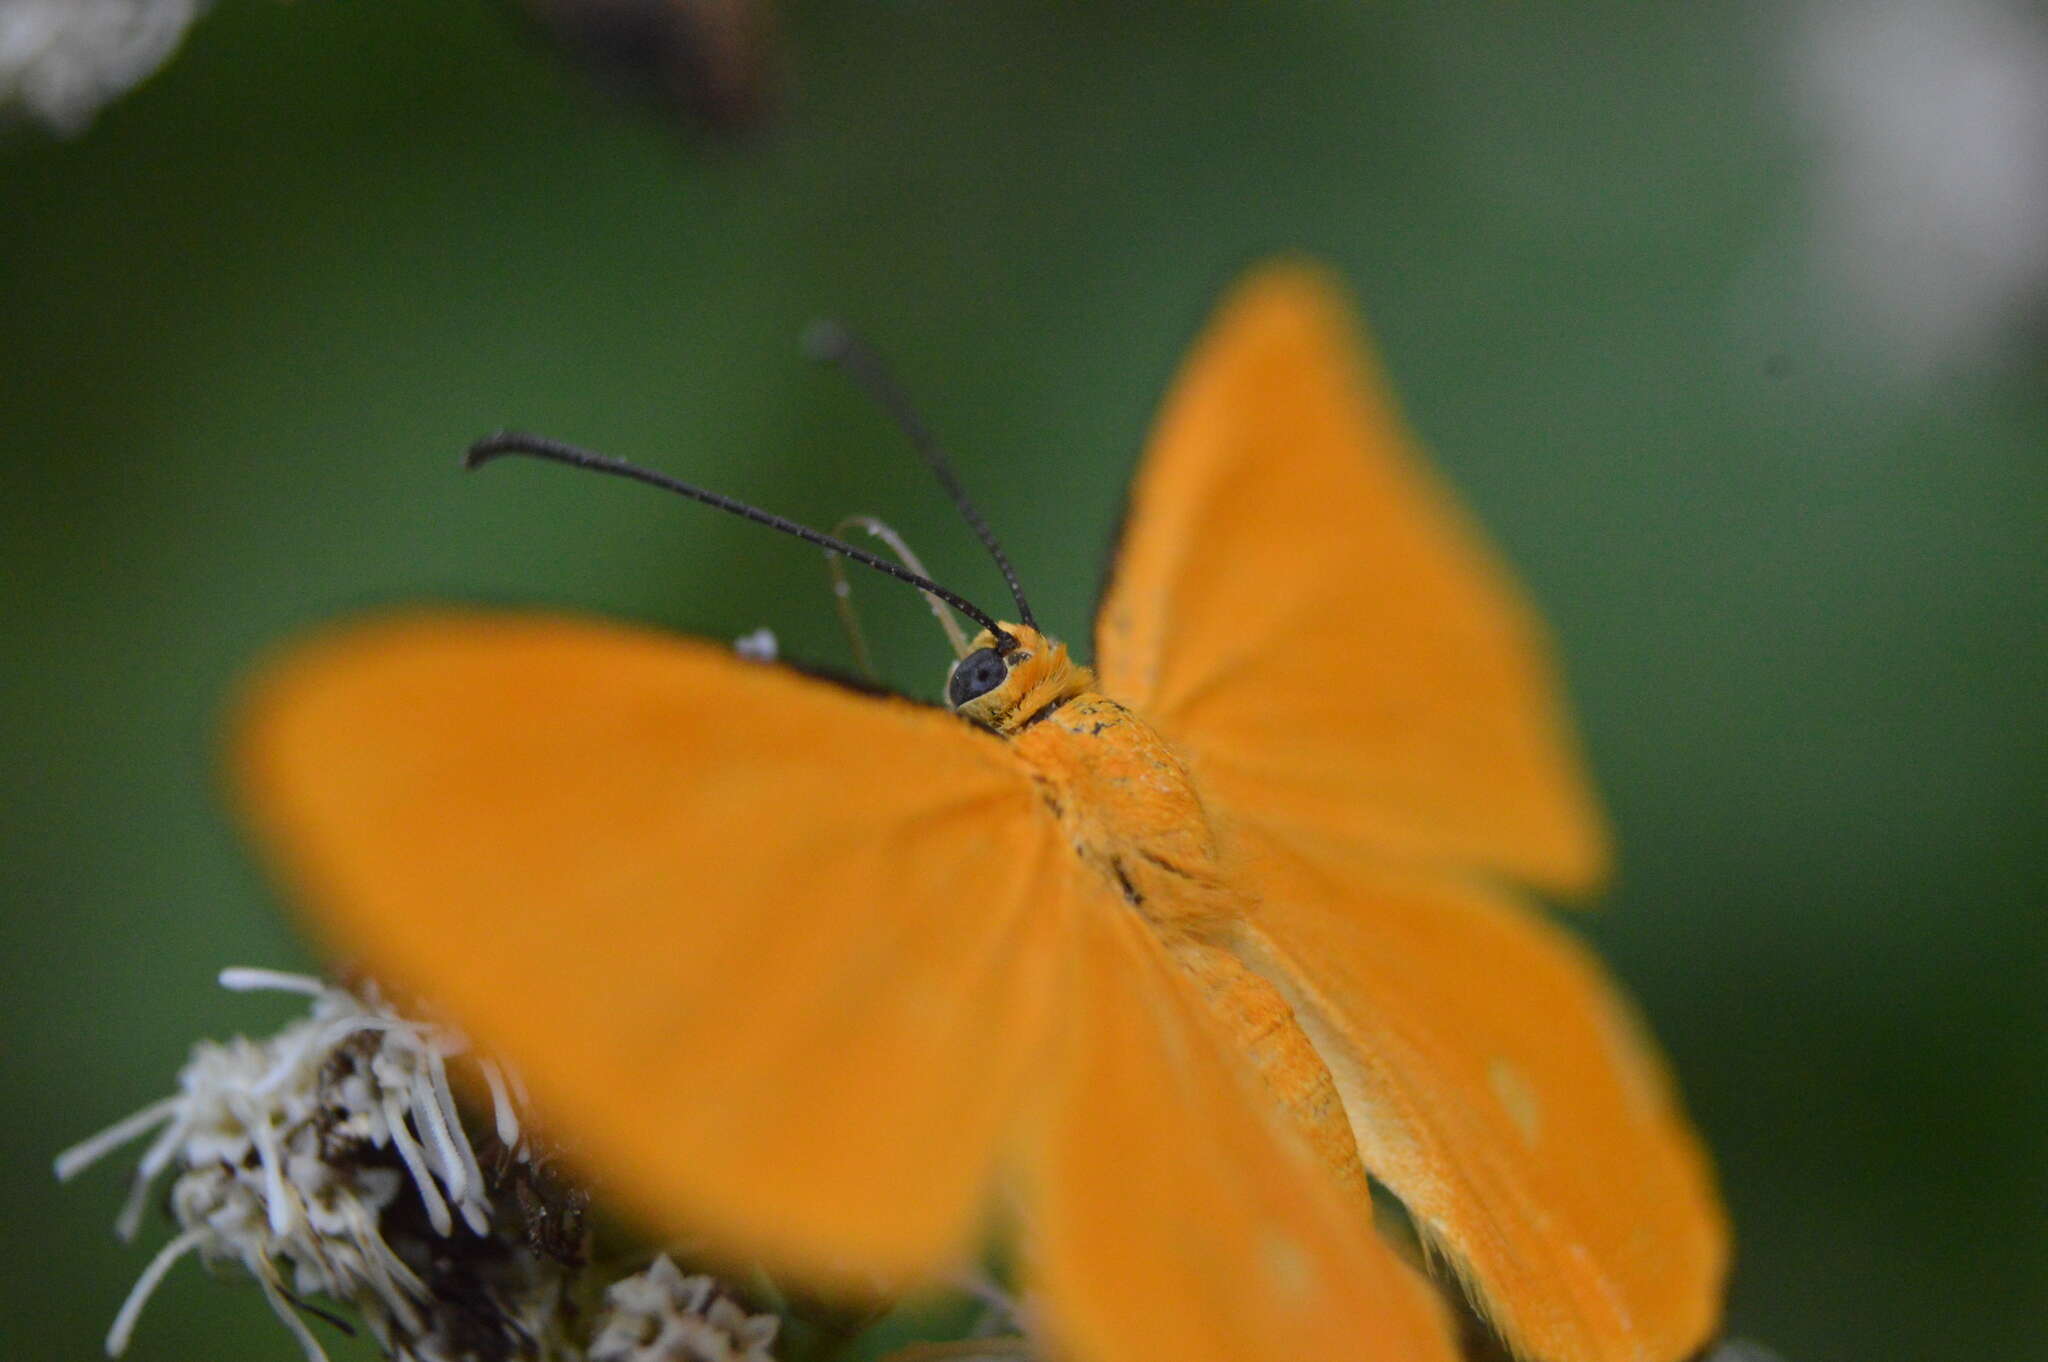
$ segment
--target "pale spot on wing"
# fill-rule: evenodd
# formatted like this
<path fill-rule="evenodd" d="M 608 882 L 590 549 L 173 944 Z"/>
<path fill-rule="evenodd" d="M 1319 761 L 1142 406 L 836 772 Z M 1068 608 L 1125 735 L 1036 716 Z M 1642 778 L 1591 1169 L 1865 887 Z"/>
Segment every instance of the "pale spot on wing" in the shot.
<path fill-rule="evenodd" d="M 1495 1057 L 1488 1065 L 1488 1079 L 1495 1095 L 1509 1115 L 1526 1143 L 1533 1146 L 1537 1143 L 1541 1122 L 1541 1105 L 1535 1093 L 1521 1073 L 1509 1060 Z"/>
<path fill-rule="evenodd" d="M 1291 1296 L 1304 1296 L 1313 1284 L 1313 1265 L 1303 1248 L 1283 1231 L 1269 1228 L 1260 1246 L 1260 1262 L 1268 1278 L 1285 1294 Z"/>

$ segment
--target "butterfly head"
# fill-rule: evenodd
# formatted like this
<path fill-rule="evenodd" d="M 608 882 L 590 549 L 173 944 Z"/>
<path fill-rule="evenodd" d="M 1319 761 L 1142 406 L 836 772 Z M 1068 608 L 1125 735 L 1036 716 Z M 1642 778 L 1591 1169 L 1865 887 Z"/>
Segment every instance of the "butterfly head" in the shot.
<path fill-rule="evenodd" d="M 948 707 L 999 734 L 1010 735 L 1047 707 L 1093 688 L 1093 672 L 1072 660 L 1065 646 L 1034 627 L 1004 622 L 999 631 L 982 630 L 972 641 L 969 653 L 954 665 L 947 680 Z"/>

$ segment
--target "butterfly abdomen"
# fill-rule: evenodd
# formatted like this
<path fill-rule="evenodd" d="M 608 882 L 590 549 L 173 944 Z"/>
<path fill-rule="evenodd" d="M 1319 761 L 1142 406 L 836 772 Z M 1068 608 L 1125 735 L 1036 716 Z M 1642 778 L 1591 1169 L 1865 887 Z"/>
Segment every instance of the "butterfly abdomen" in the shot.
<path fill-rule="evenodd" d="M 1187 938 L 1174 945 L 1173 957 L 1296 1135 L 1365 1214 L 1370 1215 L 1371 1193 L 1356 1137 L 1332 1074 L 1281 992 L 1224 946 Z"/>

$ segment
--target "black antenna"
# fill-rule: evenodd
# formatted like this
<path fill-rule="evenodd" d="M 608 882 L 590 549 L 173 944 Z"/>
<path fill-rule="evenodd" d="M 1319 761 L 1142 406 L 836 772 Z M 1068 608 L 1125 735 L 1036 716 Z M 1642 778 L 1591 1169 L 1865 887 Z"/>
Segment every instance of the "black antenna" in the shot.
<path fill-rule="evenodd" d="M 474 470 L 501 456 L 521 455 L 630 479 L 667 490 L 805 541 L 896 578 L 936 596 L 992 632 L 998 654 L 1010 651 L 1017 641 L 990 616 L 957 594 L 921 575 L 833 537 L 739 501 L 619 459 L 540 436 L 507 430 L 482 439 L 468 448 L 463 457 L 464 468 Z"/>
<path fill-rule="evenodd" d="M 840 323 L 829 319 L 812 323 L 804 332 L 803 349 L 814 360 L 835 365 L 882 407 L 920 455 L 988 551 L 1003 576 L 1015 602 L 1022 625 L 1037 627 L 1015 572 L 995 536 L 960 484 L 940 443 L 918 413 L 878 352 Z"/>

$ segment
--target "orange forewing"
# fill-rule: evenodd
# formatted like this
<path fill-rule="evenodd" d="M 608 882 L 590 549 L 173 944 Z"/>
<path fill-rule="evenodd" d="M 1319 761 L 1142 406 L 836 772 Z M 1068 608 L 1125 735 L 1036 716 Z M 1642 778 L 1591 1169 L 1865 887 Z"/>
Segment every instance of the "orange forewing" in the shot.
<path fill-rule="evenodd" d="M 241 746 L 244 802 L 303 900 L 342 950 L 384 980 L 417 991 L 518 1067 L 585 1167 L 669 1232 L 702 1235 L 839 1286 L 926 1275 L 971 1249 L 989 1178 L 1045 1036 L 1060 948 L 1036 899 L 1063 847 L 1003 747 L 941 710 L 857 693 L 675 636 L 569 619 L 448 613 L 359 626 L 302 649 L 266 677 L 250 703 Z"/>
<path fill-rule="evenodd" d="M 1486 866 L 1560 890 L 1584 890 L 1602 874 L 1605 840 L 1560 721 L 1540 627 L 1464 516 L 1424 469 L 1367 359 L 1333 283 L 1313 268 L 1280 264 L 1254 274 L 1227 302 L 1188 360 L 1160 416 L 1133 488 L 1123 538 L 1096 624 L 1097 669 L 1105 691 L 1135 708 L 1184 749 L 1197 781 L 1221 803 L 1264 810 L 1407 864 Z"/>
<path fill-rule="evenodd" d="M 1378 1239 L 1358 1203 L 1336 1192 L 1330 1173 L 1292 1140 L 1276 1140 L 1242 1064 L 1226 1053 L 1153 932 L 1113 899 L 1077 919 L 1062 994 L 1074 1020 L 1026 1185 L 1027 1259 L 1059 1329 L 1087 1357 L 1131 1359 L 1367 1359 L 1376 1362 L 1451 1362 L 1456 1356 L 1441 1304 L 1425 1281 Z"/>
<path fill-rule="evenodd" d="M 582 1168 L 661 1231 L 769 1264 L 827 1288 L 896 1287 L 935 1275 L 967 1252 L 993 1177 L 1007 1182 L 1054 1334 L 1080 1358 L 1143 1362 L 1167 1344 L 1178 1362 L 1267 1362 L 1275 1356 L 1451 1362 L 1439 1303 L 1275 1117 L 1147 926 L 1057 839 L 1026 779 L 999 741 L 938 710 L 848 690 L 659 633 L 565 619 L 446 613 L 360 625 L 301 649 L 265 675 L 246 711 L 239 766 L 245 802 L 299 894 L 340 947 L 401 988 L 418 990 L 520 1071 Z"/>

